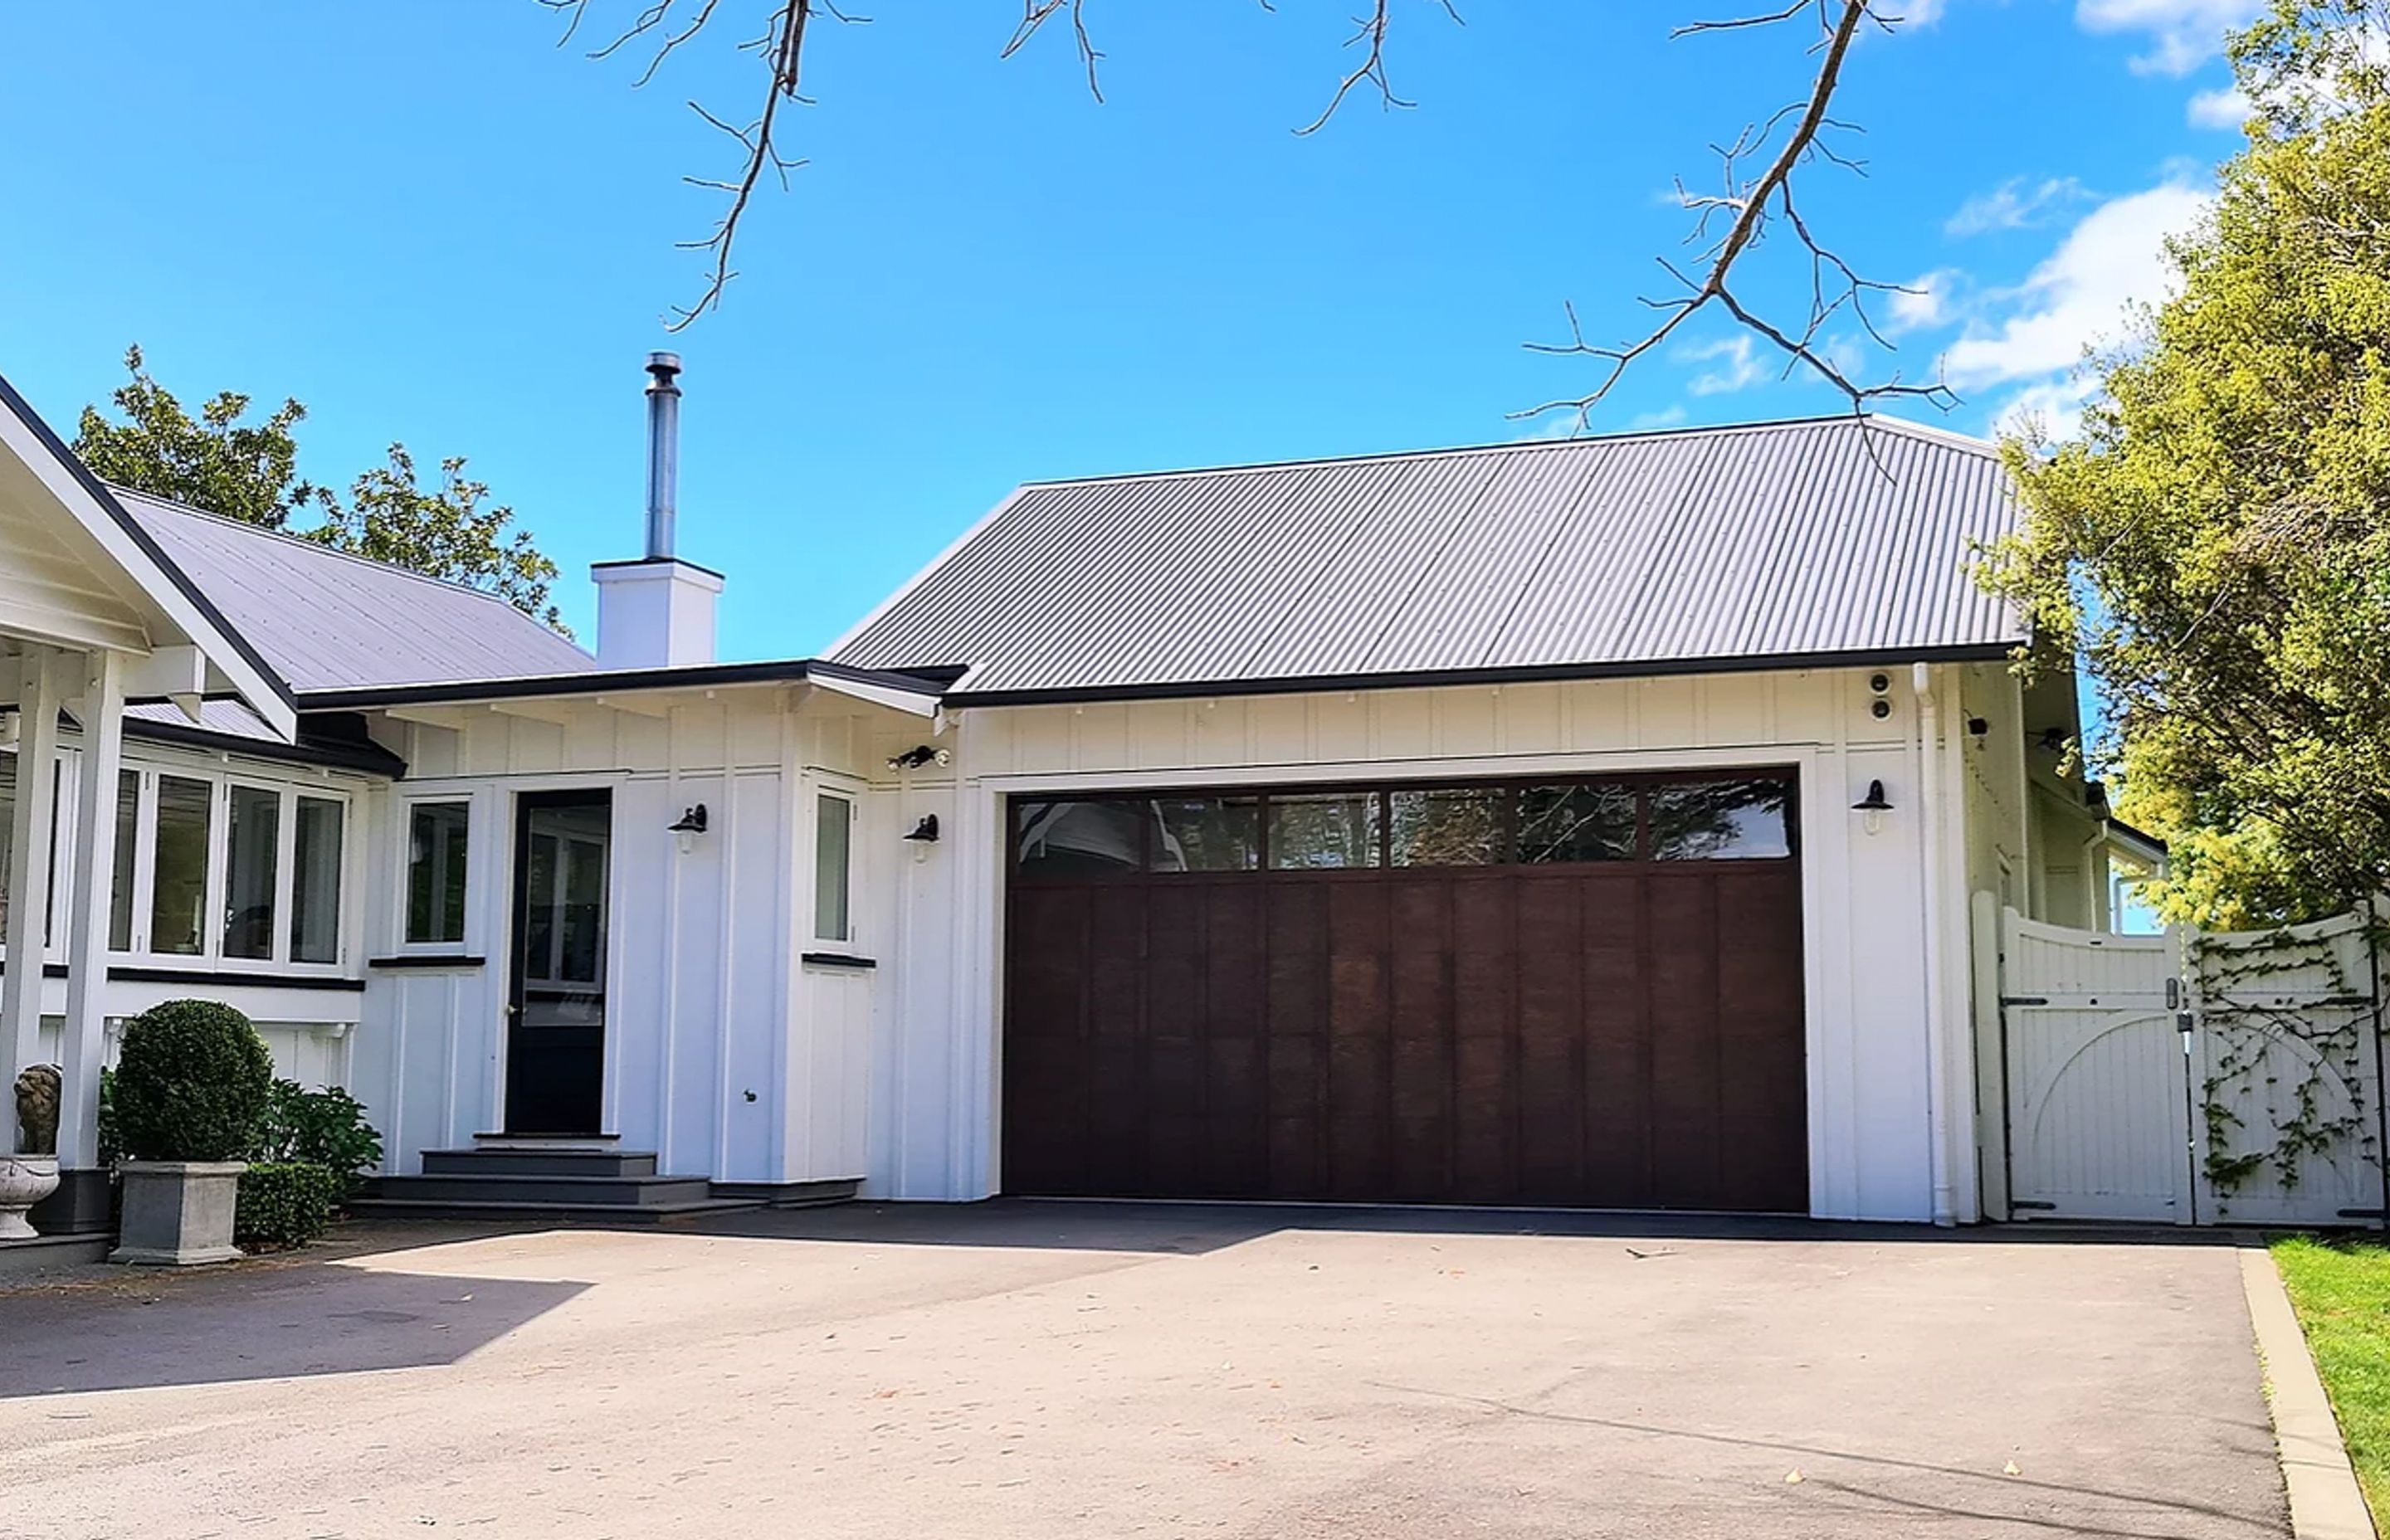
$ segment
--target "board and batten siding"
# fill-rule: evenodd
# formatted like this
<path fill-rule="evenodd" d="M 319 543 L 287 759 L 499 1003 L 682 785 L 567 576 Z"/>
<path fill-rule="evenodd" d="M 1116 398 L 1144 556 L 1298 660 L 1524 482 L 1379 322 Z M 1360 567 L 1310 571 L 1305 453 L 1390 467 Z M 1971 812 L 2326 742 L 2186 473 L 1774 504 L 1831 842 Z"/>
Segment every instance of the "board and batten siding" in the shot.
<path fill-rule="evenodd" d="M 812 945 L 813 795 L 824 784 L 854 787 L 862 728 L 844 702 L 816 706 L 801 691 L 762 687 L 628 702 L 635 710 L 572 700 L 506 711 L 463 707 L 381 725 L 411 767 L 408 778 L 379 792 L 370 823 L 377 847 L 367 923 L 376 956 L 443 951 L 403 943 L 408 807 L 417 801 L 467 801 L 472 809 L 464 942 L 445 950 L 480 962 L 375 969 L 366 992 L 355 1076 L 384 1136 L 390 1171 L 418 1171 L 423 1149 L 460 1148 L 503 1125 L 515 796 L 532 790 L 602 786 L 612 791 L 604 1119 L 625 1149 L 655 1150 L 662 1172 L 752 1184 L 861 1178 L 873 978 L 814 980 L 797 960 Z M 684 852 L 668 827 L 697 802 L 707 805 L 710 828 Z M 869 884 L 857 838 L 857 891 Z"/>
<path fill-rule="evenodd" d="M 1000 1189 L 998 1110 L 1005 798 L 1068 790 L 1790 765 L 1799 772 L 1811 1212 L 1820 1216 L 1915 1221 L 1934 1218 L 1936 1178 L 1925 897 L 1929 858 L 1919 782 L 1935 776 L 1934 795 L 1952 801 L 1959 783 L 1921 744 L 1908 669 L 1754 673 L 1631 680 L 1320 693 L 964 710 L 955 726 L 955 764 L 880 779 L 887 829 L 936 813 L 945 838 L 920 860 L 900 864 L 877 918 L 895 934 L 897 968 L 882 1002 L 871 1077 L 870 1194 L 893 1199 L 975 1200 Z M 1958 1114 L 1941 1126 L 1957 1218 L 1972 1217 L 1972 1121 Z M 1944 1083 L 1960 1109 L 1972 1097 L 1968 1021 L 1963 1008 L 1944 1016 Z M 1964 846 L 1943 863 L 1944 916 L 1959 915 L 1956 943 L 1939 949 L 1947 969 L 1966 969 Z M 1892 806 L 1872 833 L 1853 807 L 1872 780 L 1882 780 Z M 1891 715 L 1872 716 L 1870 674 L 1889 674 Z M 1936 669 L 1947 720 L 1960 698 L 1956 670 Z M 1946 974 L 1944 999 L 1965 995 Z"/>

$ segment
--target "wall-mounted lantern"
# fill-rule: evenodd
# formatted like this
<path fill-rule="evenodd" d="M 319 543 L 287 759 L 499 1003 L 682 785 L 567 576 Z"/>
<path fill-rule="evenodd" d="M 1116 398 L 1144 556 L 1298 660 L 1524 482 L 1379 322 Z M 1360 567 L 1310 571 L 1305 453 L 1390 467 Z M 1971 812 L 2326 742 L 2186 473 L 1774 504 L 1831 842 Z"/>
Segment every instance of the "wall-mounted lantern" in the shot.
<path fill-rule="evenodd" d="M 903 837 L 907 841 L 926 844 L 937 842 L 940 838 L 939 821 L 935 814 L 928 814 L 920 817 L 912 830 Z"/>
<path fill-rule="evenodd" d="M 1870 781 L 1865 796 L 1852 805 L 1854 810 L 1865 814 L 1865 829 L 1870 835 L 1878 833 L 1882 826 L 1882 815 L 1894 808 L 1886 797 L 1882 781 L 1878 778 Z"/>
<path fill-rule="evenodd" d="M 708 814 L 705 804 L 698 803 L 686 808 L 682 816 L 667 828 L 677 836 L 678 849 L 685 855 L 693 850 L 695 837 L 708 830 Z"/>

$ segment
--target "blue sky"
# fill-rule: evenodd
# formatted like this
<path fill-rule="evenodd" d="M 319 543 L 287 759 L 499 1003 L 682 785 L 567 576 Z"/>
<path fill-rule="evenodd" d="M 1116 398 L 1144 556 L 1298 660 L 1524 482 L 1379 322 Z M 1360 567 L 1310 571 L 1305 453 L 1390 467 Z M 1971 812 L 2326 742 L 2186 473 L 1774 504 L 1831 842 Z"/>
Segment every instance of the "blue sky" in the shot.
<path fill-rule="evenodd" d="M 1002 62 L 1009 0 L 888 0 L 816 38 L 789 144 L 811 162 L 754 209 L 726 307 L 674 340 L 661 320 L 701 288 L 700 261 L 673 243 L 707 231 L 716 202 L 678 178 L 726 173 L 727 147 L 682 105 L 691 96 L 733 116 L 753 100 L 755 66 L 728 46 L 763 0 L 723 0 L 729 25 L 634 91 L 635 62 L 583 56 L 633 0 L 598 0 L 575 47 L 534 0 L 427 0 L 405 6 L 238 0 L 208 6 L 93 0 L 10 8 L 0 25 L 0 204 L 14 215 L 0 258 L 0 367 L 61 430 L 118 382 L 127 342 L 188 400 L 225 388 L 306 402 L 302 471 L 343 484 L 395 438 L 426 461 L 462 453 L 560 564 L 566 619 L 590 637 L 587 562 L 637 554 L 643 468 L 640 362 L 658 345 L 686 355 L 682 554 L 725 571 L 724 657 L 796 656 L 818 649 L 1023 479 L 1501 440 L 1544 430 L 1505 414 L 1591 387 L 1590 366 L 1523 350 L 1561 334 L 1565 300 L 1602 340 L 1633 335 L 1686 230 L 1669 185 L 1715 181 L 1709 144 L 1805 89 L 1809 62 L 1787 30 L 1670 42 L 1669 24 L 1715 13 L 1694 0 L 1459 0 L 1460 27 L 1432 0 L 1399 0 L 1388 58 L 1409 112 L 1356 96 L 1323 133 L 1297 138 L 1346 67 L 1351 0 L 1091 5 L 1107 101 L 1092 102 L 1062 32 Z M 2212 166 L 2239 143 L 2217 45 L 2255 0 L 1914 0 L 1915 25 L 1857 49 L 1841 111 L 1866 125 L 1870 177 L 1812 173 L 1809 216 L 1870 276 L 1928 283 L 1896 317 L 1901 353 L 1867 367 L 1927 377 L 1943 356 L 1968 400 L 1947 423 L 1982 431 L 2020 404 L 2063 407 L 2066 363 L 2161 283 L 2158 241 L 2195 214 Z M 1598 415 L 1598 430 L 1814 414 L 1838 405 L 1716 324 L 1640 365 Z"/>

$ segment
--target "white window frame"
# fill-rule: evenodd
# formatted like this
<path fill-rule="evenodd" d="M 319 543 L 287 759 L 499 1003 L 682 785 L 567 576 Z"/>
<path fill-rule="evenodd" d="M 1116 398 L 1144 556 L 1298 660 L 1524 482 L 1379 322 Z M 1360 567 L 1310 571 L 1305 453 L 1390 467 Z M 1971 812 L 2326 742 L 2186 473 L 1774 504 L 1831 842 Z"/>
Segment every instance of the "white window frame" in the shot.
<path fill-rule="evenodd" d="M 130 951 L 109 951 L 109 958 L 138 966 L 309 977 L 351 977 L 358 971 L 353 918 L 359 897 L 356 853 L 359 834 L 356 796 L 351 789 L 330 782 L 292 782 L 247 770 L 145 762 L 123 765 L 140 776 L 135 824 Z M 210 825 L 199 952 L 157 953 L 152 930 L 160 776 L 169 776 L 209 785 Z M 274 793 L 278 801 L 273 895 L 276 911 L 271 956 L 262 958 L 226 956 L 223 949 L 229 881 L 230 800 L 234 786 Z M 341 853 L 338 888 L 336 960 L 328 963 L 294 961 L 290 956 L 298 798 L 302 796 L 337 803 L 341 811 Z"/>
<path fill-rule="evenodd" d="M 842 786 L 817 783 L 811 787 L 813 796 L 806 839 L 809 857 L 809 932 L 812 943 L 850 947 L 858 943 L 856 864 L 860 799 L 857 793 Z M 822 802 L 834 801 L 845 805 L 847 840 L 844 867 L 844 935 L 831 936 L 823 933 L 822 897 L 819 838 Z"/>
<path fill-rule="evenodd" d="M 393 924 L 395 955 L 412 956 L 463 956 L 474 955 L 476 892 L 488 879 L 488 865 L 492 858 L 487 842 L 490 819 L 485 799 L 464 788 L 404 795 L 398 799 L 395 841 Z M 461 901 L 458 932 L 456 940 L 413 940 L 408 933 L 412 864 L 412 827 L 417 807 L 424 805 L 463 805 L 466 810 L 466 882 Z"/>

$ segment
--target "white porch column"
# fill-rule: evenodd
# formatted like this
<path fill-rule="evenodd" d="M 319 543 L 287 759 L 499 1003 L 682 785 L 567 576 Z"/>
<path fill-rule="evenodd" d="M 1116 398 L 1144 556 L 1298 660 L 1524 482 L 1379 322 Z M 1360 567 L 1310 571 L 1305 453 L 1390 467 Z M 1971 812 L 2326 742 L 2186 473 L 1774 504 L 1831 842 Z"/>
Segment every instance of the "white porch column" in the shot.
<path fill-rule="evenodd" d="M 39 1036 L 43 976 L 45 916 L 49 904 L 50 851 L 56 802 L 56 766 L 59 738 L 58 718 L 62 700 L 57 679 L 58 656 L 47 648 L 25 648 L 18 690 L 18 745 L 12 841 L 7 872 L 7 908 L 5 932 L 0 934 L 7 954 L 5 977 L 0 977 L 0 1037 L 10 1046 L 10 1082 L 18 1071 L 40 1060 Z M 12 1101 L 6 1122 L 13 1123 Z"/>
<path fill-rule="evenodd" d="M 63 1167 L 90 1170 L 98 1164 L 97 1115 L 99 1075 L 105 1047 L 104 1007 L 112 904 L 123 700 L 123 656 L 102 648 L 89 654 L 78 712 L 83 739 L 68 904 L 59 908 L 68 918 L 68 982 L 61 1055 L 63 1080 L 58 1150 Z"/>

